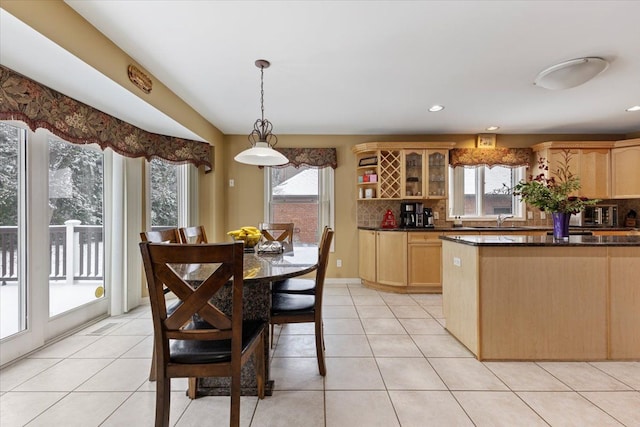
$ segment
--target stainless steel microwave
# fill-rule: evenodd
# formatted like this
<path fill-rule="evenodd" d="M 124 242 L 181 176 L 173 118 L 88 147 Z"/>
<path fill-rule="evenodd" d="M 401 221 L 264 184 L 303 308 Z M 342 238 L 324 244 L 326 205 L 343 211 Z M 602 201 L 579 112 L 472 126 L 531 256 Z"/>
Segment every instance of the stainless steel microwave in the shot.
<path fill-rule="evenodd" d="M 595 206 L 588 206 L 580 213 L 572 216 L 570 225 L 579 226 L 595 226 L 614 227 L 618 225 L 618 209 L 617 205 L 597 205 Z"/>

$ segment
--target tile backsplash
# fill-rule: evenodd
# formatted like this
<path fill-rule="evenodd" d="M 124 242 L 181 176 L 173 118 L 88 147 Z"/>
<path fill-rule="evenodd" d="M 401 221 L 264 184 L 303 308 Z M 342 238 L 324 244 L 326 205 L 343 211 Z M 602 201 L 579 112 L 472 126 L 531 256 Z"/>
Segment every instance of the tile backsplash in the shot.
<path fill-rule="evenodd" d="M 379 227 L 387 210 L 390 209 L 393 213 L 399 226 L 400 223 L 400 200 L 357 200 L 357 225 L 360 227 Z M 624 227 L 625 219 L 629 211 L 633 210 L 640 216 L 640 199 L 622 199 L 618 200 L 602 200 L 602 204 L 618 204 L 618 222 L 619 226 Z M 446 200 L 424 200 L 424 207 L 431 207 L 433 211 L 438 213 L 439 219 L 433 221 L 436 227 L 453 227 L 453 221 L 446 221 Z M 533 215 L 533 219 L 529 219 L 523 222 L 518 222 L 518 225 L 531 226 L 552 227 L 552 221 L 550 215 L 546 215 L 546 219 L 541 219 L 539 210 L 535 208 L 529 210 Z M 464 224 L 469 226 L 478 225 L 486 225 L 487 221 L 465 221 Z M 636 227 L 640 227 L 640 218 L 638 218 Z"/>

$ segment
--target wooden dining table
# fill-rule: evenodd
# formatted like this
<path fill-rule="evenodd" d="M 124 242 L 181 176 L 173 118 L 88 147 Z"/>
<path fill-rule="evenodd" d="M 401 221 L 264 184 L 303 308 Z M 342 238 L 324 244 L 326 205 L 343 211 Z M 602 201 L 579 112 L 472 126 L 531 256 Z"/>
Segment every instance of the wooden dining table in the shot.
<path fill-rule="evenodd" d="M 245 252 L 243 260 L 243 319 L 248 320 L 263 320 L 268 326 L 271 312 L 271 283 L 309 273 L 317 269 L 318 257 L 318 245 L 296 245 L 284 244 L 282 253 L 260 253 L 256 250 Z M 211 264 L 177 264 L 171 266 L 189 283 L 196 286 L 208 277 L 216 266 Z M 229 395 L 230 378 L 199 378 L 197 391 L 197 395 Z M 242 395 L 257 395 L 254 359 L 244 365 L 242 372 L 241 391 Z M 211 302 L 226 314 L 231 314 L 231 285 L 229 284 L 218 292 L 217 297 Z M 269 341 L 269 329 L 267 327 L 265 353 L 266 395 L 272 395 L 274 383 L 269 374 Z"/>

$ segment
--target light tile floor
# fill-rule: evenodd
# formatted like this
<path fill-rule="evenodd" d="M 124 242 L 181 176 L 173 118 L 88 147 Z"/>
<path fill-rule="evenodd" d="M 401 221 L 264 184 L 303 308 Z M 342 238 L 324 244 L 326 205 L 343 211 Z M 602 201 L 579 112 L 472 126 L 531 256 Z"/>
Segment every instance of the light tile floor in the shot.
<path fill-rule="evenodd" d="M 277 345 L 272 353 L 271 373 L 276 389 L 273 395 L 261 401 L 254 397 L 242 397 L 242 426 L 330 427 L 409 426 L 640 426 L 640 362 L 479 362 L 443 328 L 441 295 L 394 295 L 379 292 L 354 284 L 326 284 L 325 335 L 328 373 L 324 379 L 317 374 L 312 325 L 290 325 L 276 329 Z M 0 426 L 153 426 L 154 384 L 147 381 L 152 343 L 149 306 L 140 306 L 127 315 L 109 318 L 38 352 L 0 371 Z M 171 424 L 177 426 L 228 425 L 228 397 L 202 397 L 192 401 L 185 396 L 186 380 L 174 380 L 172 385 Z"/>

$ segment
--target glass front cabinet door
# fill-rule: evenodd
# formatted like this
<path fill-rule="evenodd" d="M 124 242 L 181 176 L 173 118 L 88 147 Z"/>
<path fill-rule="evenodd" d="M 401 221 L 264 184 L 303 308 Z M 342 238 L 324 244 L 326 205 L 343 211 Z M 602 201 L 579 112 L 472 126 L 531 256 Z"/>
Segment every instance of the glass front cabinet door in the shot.
<path fill-rule="evenodd" d="M 425 157 L 425 150 L 403 150 L 403 164 L 402 193 L 402 197 L 408 199 L 414 198 L 417 199 L 422 199 L 426 198 L 424 181 L 425 183 L 425 165 L 424 161 Z"/>
<path fill-rule="evenodd" d="M 427 183 L 426 196 L 431 199 L 444 199 L 447 194 L 447 174 L 448 152 L 447 150 L 429 150 L 428 153 Z"/>

